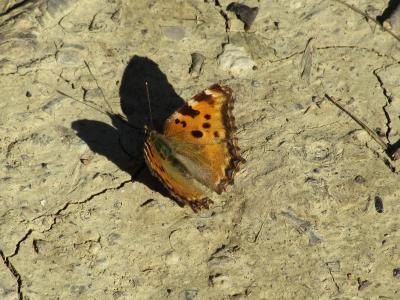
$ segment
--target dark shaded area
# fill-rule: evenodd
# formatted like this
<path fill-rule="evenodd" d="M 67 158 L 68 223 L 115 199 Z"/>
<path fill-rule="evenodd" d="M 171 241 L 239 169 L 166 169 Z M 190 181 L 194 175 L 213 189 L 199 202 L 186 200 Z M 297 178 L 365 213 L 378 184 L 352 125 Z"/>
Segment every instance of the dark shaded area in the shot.
<path fill-rule="evenodd" d="M 79 120 L 72 123 L 72 127 L 80 138 L 87 143 L 92 151 L 104 156 L 115 164 L 122 170 L 127 172 L 134 177 L 133 180 L 141 182 L 151 189 L 169 197 L 169 193 L 157 179 L 150 172 L 144 162 L 143 156 L 144 136 L 144 125 L 151 126 L 145 82 L 148 83 L 152 112 L 155 128 L 160 130 L 166 119 L 178 108 L 184 104 L 183 100 L 177 95 L 165 76 L 156 63 L 145 57 L 134 56 L 127 65 L 123 75 L 119 92 L 122 110 L 128 120 L 128 124 L 120 116 L 109 113 L 113 126 L 94 120 Z"/>
<path fill-rule="evenodd" d="M 400 157 L 400 140 L 398 140 L 398 141 L 390 145 L 388 145 L 386 152 L 388 155 L 388 156 L 392 158 L 392 160 L 398 160 Z"/>
<path fill-rule="evenodd" d="M 374 200 L 375 208 L 378 213 L 382 213 L 384 212 L 383 201 L 381 197 L 377 196 L 375 196 Z"/>
<path fill-rule="evenodd" d="M 21 0 L 17 1 L 12 1 L 15 3 L 13 4 L 7 8 L 7 10 L 0 12 L 0 17 L 8 14 L 12 14 L 15 11 L 25 11 L 31 8 L 35 5 L 39 5 L 39 4 L 44 1 L 25 0 Z"/>
<path fill-rule="evenodd" d="M 164 73 L 162 73 L 157 64 L 151 60 L 145 57 L 134 56 L 129 63 L 123 74 L 120 90 L 121 107 L 123 112 L 128 118 L 129 123 L 137 127 L 143 128 L 144 124 L 149 124 L 149 110 L 145 83 L 148 83 L 154 125 L 157 130 L 161 130 L 164 121 L 176 110 L 185 103 L 175 92 L 173 88 L 169 83 Z"/>
<path fill-rule="evenodd" d="M 400 278 L 400 268 L 394 268 L 393 271 L 393 277 L 398 278 Z"/>
<path fill-rule="evenodd" d="M 382 25 L 384 21 L 388 19 L 398 7 L 400 3 L 400 0 L 390 0 L 387 7 L 384 11 L 381 16 L 377 16 L 376 19 L 381 25 Z"/>
<path fill-rule="evenodd" d="M 253 23 L 258 13 L 258 7 L 252 7 L 252 8 L 246 5 L 240 3 L 232 2 L 227 6 L 227 10 L 235 13 L 238 19 L 239 19 L 244 23 L 244 27 L 245 31 L 248 31 Z"/>

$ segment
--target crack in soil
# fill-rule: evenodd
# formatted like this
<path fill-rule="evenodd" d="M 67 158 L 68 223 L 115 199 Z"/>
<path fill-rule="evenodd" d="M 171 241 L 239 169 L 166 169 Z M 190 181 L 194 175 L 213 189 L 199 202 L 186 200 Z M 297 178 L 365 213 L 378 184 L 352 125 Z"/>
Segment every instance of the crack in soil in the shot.
<path fill-rule="evenodd" d="M 225 31 L 228 32 L 229 30 L 229 23 L 228 25 L 229 20 L 228 16 L 223 9 L 221 4 L 220 4 L 219 0 L 214 0 L 214 5 L 217 10 L 222 17 L 224 18 L 225 22 Z M 228 38 L 228 43 L 229 41 L 229 36 Z"/>
<path fill-rule="evenodd" d="M 21 290 L 22 286 L 22 279 L 20 274 L 13 265 L 10 260 L 10 258 L 15 257 L 19 252 L 21 246 L 29 237 L 33 233 L 34 229 L 29 229 L 25 235 L 17 242 L 14 252 L 10 256 L 5 256 L 4 252 L 0 248 L 0 256 L 2 259 L 4 264 L 11 273 L 17 282 L 17 289 L 18 299 L 21 300 L 24 298 Z M 136 178 L 143 168 L 140 168 L 136 173 L 131 179 L 123 181 L 116 187 L 106 188 L 96 193 L 91 195 L 82 201 L 76 202 L 68 202 L 62 207 L 53 214 L 49 215 L 42 215 L 33 219 L 32 221 L 47 216 L 54 216 L 53 222 L 48 229 L 43 232 L 47 232 L 51 230 L 57 222 L 58 217 L 63 211 L 67 210 L 69 206 L 73 205 L 77 205 L 86 203 L 92 200 L 96 197 L 109 191 L 110 190 L 117 190 L 124 187 L 128 183 Z"/>
<path fill-rule="evenodd" d="M 25 235 L 18 241 L 15 247 L 15 249 L 13 253 L 13 254 L 10 255 L 6 258 L 11 258 L 17 255 L 19 251 L 21 244 L 32 234 L 33 230 L 31 229 L 29 229 Z"/>
<path fill-rule="evenodd" d="M 295 56 L 303 54 L 305 50 L 300 50 L 302 51 L 295 52 L 285 57 L 277 59 L 278 60 L 269 60 L 269 63 L 274 63 L 279 62 L 290 59 L 291 58 Z"/>
<path fill-rule="evenodd" d="M 3 251 L 0 248 L 0 256 L 2 259 L 4 264 L 9 270 L 13 276 L 16 280 L 17 284 L 17 291 L 18 299 L 21 300 L 23 299 L 23 294 L 21 290 L 22 285 L 22 281 L 21 276 L 10 261 L 9 262 L 9 257 L 7 257 L 5 256 Z"/>
<path fill-rule="evenodd" d="M 72 205 L 77 205 L 84 204 L 92 200 L 96 197 L 105 193 L 111 190 L 117 190 L 124 187 L 125 185 L 133 180 L 133 176 L 131 179 L 123 181 L 119 186 L 110 188 L 106 188 L 96 193 L 91 195 L 87 198 L 82 201 L 74 202 L 68 202 L 62 207 L 54 213 L 49 215 L 42 215 L 32 220 L 38 219 L 42 217 L 50 216 L 54 217 L 52 223 L 48 229 L 42 232 L 47 232 L 53 229 L 53 227 L 57 224 L 57 220 L 62 212 L 66 210 Z"/>
<path fill-rule="evenodd" d="M 377 50 L 368 48 L 355 46 L 351 45 L 330 45 L 332 46 L 316 47 L 315 46 L 315 50 L 320 50 L 341 49 L 349 49 L 362 50 L 370 52 L 375 54 L 379 57 L 384 57 L 389 59 L 394 60 L 393 58 L 379 52 Z M 279 62 L 290 59 L 291 58 L 298 55 L 302 55 L 303 54 L 305 50 L 301 50 L 288 55 L 284 57 L 280 58 L 276 60 L 270 60 L 269 63 L 274 63 Z"/>
<path fill-rule="evenodd" d="M 338 293 L 340 293 L 340 288 L 338 284 L 335 279 L 335 278 L 332 273 L 332 271 L 328 264 L 329 263 L 326 263 L 326 267 L 327 267 L 331 278 L 335 286 Z"/>
<path fill-rule="evenodd" d="M 17 242 L 14 252 L 10 256 L 5 256 L 4 252 L 0 248 L 0 255 L 2 259 L 4 264 L 10 271 L 17 282 L 17 287 L 18 299 L 21 300 L 23 299 L 23 294 L 21 290 L 22 286 L 22 279 L 19 273 L 10 261 L 10 258 L 15 257 L 19 252 L 21 246 L 29 237 L 33 233 L 33 229 L 29 229 L 25 235 Z M 117 190 L 123 187 L 127 183 L 133 181 L 132 177 L 131 179 L 123 181 L 119 186 L 111 188 L 106 188 L 96 193 L 91 195 L 83 201 L 77 202 L 68 202 L 61 208 L 53 214 L 49 215 L 42 215 L 38 217 L 33 219 L 32 221 L 46 216 L 54 216 L 53 222 L 48 229 L 43 232 L 50 231 L 57 222 L 58 217 L 60 213 L 66 210 L 71 205 L 77 205 L 89 202 L 96 197 L 100 195 L 105 193 L 110 190 Z M 140 173 L 140 169 L 138 173 Z"/>
<path fill-rule="evenodd" d="M 380 76 L 378 75 L 378 71 L 382 69 L 382 67 L 377 69 L 376 68 L 373 72 L 374 77 L 375 76 L 379 83 L 382 90 L 384 97 L 388 100 L 382 108 L 384 112 L 387 121 L 386 123 L 386 127 L 387 127 L 385 135 L 388 142 L 389 142 L 389 138 L 391 130 L 391 119 L 389 114 L 387 110 L 387 107 L 391 105 L 392 101 L 392 97 L 390 96 L 388 92 L 384 86 L 384 83 Z"/>
<path fill-rule="evenodd" d="M 332 46 L 317 47 L 315 48 L 319 50 L 332 49 L 351 49 L 362 50 L 374 53 L 379 57 L 383 57 L 388 58 L 392 60 L 394 60 L 393 58 L 387 55 L 383 54 L 376 50 L 372 48 L 361 47 L 353 45 L 330 45 Z"/>
<path fill-rule="evenodd" d="M 368 149 L 374 154 L 376 158 L 380 158 L 388 169 L 393 173 L 398 174 L 397 170 L 396 172 L 396 167 L 392 164 L 390 160 L 383 156 L 377 151 L 369 146 L 367 142 L 365 145 L 367 149 Z"/>
<path fill-rule="evenodd" d="M 10 259 L 18 254 L 21 244 L 26 241 L 28 237 L 32 234 L 33 230 L 29 229 L 25 235 L 18 241 L 15 247 L 14 253 L 8 256 L 5 256 L 4 252 L 0 249 L 0 255 L 5 265 L 9 270 L 10 271 L 17 282 L 17 289 L 18 299 L 21 300 L 23 299 L 23 295 L 21 290 L 22 286 L 22 280 L 21 276 L 11 262 Z"/>
<path fill-rule="evenodd" d="M 224 20 L 225 24 L 226 42 L 222 42 L 221 45 L 221 49 L 222 47 L 221 53 L 219 53 L 217 57 L 219 57 L 223 52 L 224 46 L 230 43 L 229 30 L 229 20 L 228 16 L 223 9 L 222 5 L 220 4 L 219 0 L 214 0 L 214 6 L 215 8 L 222 17 Z"/>

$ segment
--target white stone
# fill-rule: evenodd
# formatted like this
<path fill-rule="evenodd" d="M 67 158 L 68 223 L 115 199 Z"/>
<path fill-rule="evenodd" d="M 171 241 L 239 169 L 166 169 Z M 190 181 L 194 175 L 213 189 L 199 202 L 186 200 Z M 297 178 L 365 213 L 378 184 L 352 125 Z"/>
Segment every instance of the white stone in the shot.
<path fill-rule="evenodd" d="M 219 65 L 223 70 L 228 71 L 235 76 L 242 76 L 249 72 L 253 70 L 255 63 L 251 58 L 249 54 L 247 53 L 243 47 L 236 46 L 231 44 L 224 45 L 223 53 L 219 56 L 218 61 Z"/>

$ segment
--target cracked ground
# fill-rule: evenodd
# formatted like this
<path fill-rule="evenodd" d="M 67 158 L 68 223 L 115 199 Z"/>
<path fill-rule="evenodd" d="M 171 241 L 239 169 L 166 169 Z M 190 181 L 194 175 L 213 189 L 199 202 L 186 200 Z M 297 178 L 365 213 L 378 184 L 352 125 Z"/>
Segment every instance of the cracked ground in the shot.
<path fill-rule="evenodd" d="M 399 162 L 390 160 L 386 153 L 357 123 L 327 100 L 325 94 L 332 96 L 379 135 L 385 144 L 396 145 L 400 138 L 400 42 L 369 19 L 337 1 L 245 1 L 248 6 L 260 6 L 257 17 L 249 32 L 243 32 L 243 25 L 227 7 L 230 1 L 172 1 L 70 0 L 4 1 L 0 2 L 0 75 L 1 79 L 0 148 L 0 299 L 359 299 L 400 299 Z M 188 208 L 179 207 L 146 168 L 142 159 L 143 129 L 149 118 L 144 82 L 148 82 L 154 122 L 157 127 L 187 98 L 216 82 L 228 84 L 236 94 L 235 113 L 240 148 L 247 162 L 227 192 L 213 198 L 215 204 L 208 210 L 195 214 Z M 219 66 L 218 59 L 227 43 L 243 48 L 256 65 L 254 70 L 233 75 Z M 349 1 L 374 19 L 386 9 L 388 1 Z M 199 77 L 190 76 L 191 54 L 195 52 L 201 53 L 206 59 Z M 312 46 L 309 78 L 303 80 L 301 66 L 307 44 L 311 38 Z"/>

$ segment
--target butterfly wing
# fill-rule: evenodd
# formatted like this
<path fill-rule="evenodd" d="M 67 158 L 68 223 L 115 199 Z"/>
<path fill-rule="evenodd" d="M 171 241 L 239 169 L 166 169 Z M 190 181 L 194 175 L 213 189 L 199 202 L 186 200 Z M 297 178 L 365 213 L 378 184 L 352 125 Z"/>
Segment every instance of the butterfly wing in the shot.
<path fill-rule="evenodd" d="M 195 212 L 202 208 L 209 208 L 209 204 L 213 202 L 205 196 L 206 194 L 204 187 L 197 181 L 193 177 L 186 166 L 176 158 L 172 148 L 173 147 L 165 136 L 160 134 L 155 131 L 150 131 L 147 136 L 144 147 L 145 160 L 153 175 L 159 178 L 160 180 L 178 202 L 183 205 L 188 203 Z"/>
<path fill-rule="evenodd" d="M 223 192 L 228 184 L 233 184 L 233 179 L 234 175 L 239 169 L 240 164 L 245 160 L 240 156 L 240 152 L 235 135 L 235 120 L 232 114 L 234 99 L 232 95 L 232 90 L 228 87 L 215 84 L 195 96 L 169 117 L 165 123 L 164 130 L 164 134 L 169 140 L 176 154 L 175 155 L 185 166 L 190 174 L 199 181 L 208 187 L 219 193 Z"/>

